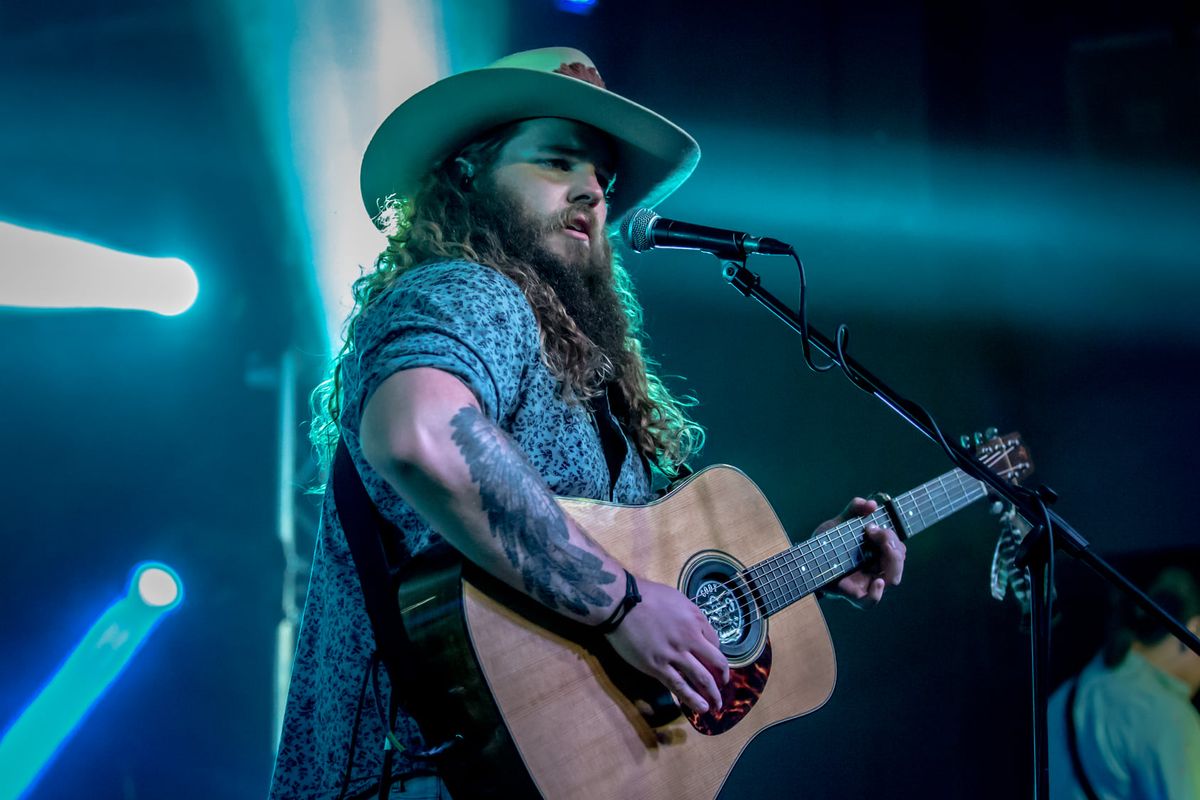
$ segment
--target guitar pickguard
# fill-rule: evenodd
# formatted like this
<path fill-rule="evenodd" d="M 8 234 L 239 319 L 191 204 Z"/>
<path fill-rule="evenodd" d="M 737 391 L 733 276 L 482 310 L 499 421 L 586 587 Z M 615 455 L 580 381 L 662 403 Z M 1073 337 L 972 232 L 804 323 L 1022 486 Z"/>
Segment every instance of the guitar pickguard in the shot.
<path fill-rule="evenodd" d="M 771 664 L 771 649 L 769 639 L 758 659 L 751 664 L 742 667 L 732 668 L 730 682 L 722 688 L 722 709 L 701 714 L 686 709 L 686 718 L 698 732 L 707 735 L 718 735 L 729 730 L 746 716 L 761 696 L 769 675 Z"/>

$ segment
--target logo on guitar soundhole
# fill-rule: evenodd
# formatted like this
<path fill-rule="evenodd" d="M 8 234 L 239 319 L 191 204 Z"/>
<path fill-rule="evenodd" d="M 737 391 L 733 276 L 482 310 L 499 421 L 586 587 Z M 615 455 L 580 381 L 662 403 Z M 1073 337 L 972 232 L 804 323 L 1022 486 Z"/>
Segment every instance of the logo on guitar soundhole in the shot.
<path fill-rule="evenodd" d="M 718 645 L 732 666 L 745 666 L 753 663 L 760 655 L 767 642 L 767 622 L 743 566 L 729 554 L 714 550 L 696 552 L 685 566 L 681 576 L 680 588 L 697 606 L 709 621 L 718 636 Z"/>
<path fill-rule="evenodd" d="M 716 632 L 721 644 L 733 644 L 742 638 L 744 627 L 744 618 L 740 604 L 731 587 L 714 579 L 703 582 L 696 593 L 695 602 L 705 615 Z"/>

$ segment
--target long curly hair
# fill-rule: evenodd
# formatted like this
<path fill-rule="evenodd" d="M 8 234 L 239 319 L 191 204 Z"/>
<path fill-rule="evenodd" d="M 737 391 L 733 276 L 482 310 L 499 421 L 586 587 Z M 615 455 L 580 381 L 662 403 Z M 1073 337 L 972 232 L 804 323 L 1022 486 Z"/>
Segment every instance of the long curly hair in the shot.
<path fill-rule="evenodd" d="M 485 176 L 494 165 L 499 152 L 512 133 L 512 124 L 491 132 L 436 166 L 409 198 L 389 197 L 375 220 L 387 238 L 387 246 L 376 259 L 372 270 L 366 271 L 352 284 L 355 307 L 347 321 L 343 346 L 331 365 L 330 376 L 317 387 L 312 396 L 314 421 L 309 433 L 324 468 L 329 466 L 340 434 L 339 423 L 343 403 L 342 364 L 352 354 L 356 327 L 364 311 L 404 273 L 426 262 L 463 259 L 490 266 L 511 279 L 522 290 L 539 323 L 542 357 L 568 402 L 580 402 L 600 393 L 609 381 L 619 390 L 626 409 L 622 420 L 642 455 L 669 479 L 678 476 L 681 466 L 703 446 L 704 430 L 684 412 L 697 401 L 692 397 L 674 397 L 654 371 L 655 363 L 643 353 L 642 310 L 628 275 L 611 249 L 612 281 L 627 323 L 623 352 L 608 356 L 576 324 L 551 286 L 528 263 L 505 251 L 505 242 L 492 226 L 480 225 L 458 159 L 466 159 Z"/>

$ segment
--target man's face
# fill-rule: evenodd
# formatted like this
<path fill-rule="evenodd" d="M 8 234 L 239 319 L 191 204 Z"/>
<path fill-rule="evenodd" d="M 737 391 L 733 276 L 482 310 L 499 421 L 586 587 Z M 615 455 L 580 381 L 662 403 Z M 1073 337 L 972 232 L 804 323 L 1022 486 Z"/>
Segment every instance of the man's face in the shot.
<path fill-rule="evenodd" d="M 548 252 L 574 263 L 586 262 L 604 236 L 607 219 L 606 193 L 613 175 L 612 146 L 604 135 L 585 124 L 558 118 L 539 118 L 520 122 L 513 135 L 500 150 L 490 176 L 496 189 L 521 205 L 528 219 L 544 231 L 542 244 Z"/>
<path fill-rule="evenodd" d="M 573 321 L 614 363 L 623 356 L 628 327 L 623 307 L 614 286 L 613 251 L 603 228 L 608 218 L 604 191 L 610 179 L 611 149 L 605 136 L 585 125 L 557 118 L 542 118 L 520 122 L 497 154 L 493 167 L 477 181 L 473 212 L 476 222 L 497 234 L 508 254 L 525 262 L 552 289 Z"/>

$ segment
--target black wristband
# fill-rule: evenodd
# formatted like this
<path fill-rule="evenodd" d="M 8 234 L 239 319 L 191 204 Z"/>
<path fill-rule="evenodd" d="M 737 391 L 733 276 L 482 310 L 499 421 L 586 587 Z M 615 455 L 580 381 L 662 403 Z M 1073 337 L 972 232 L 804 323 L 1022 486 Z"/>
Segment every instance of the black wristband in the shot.
<path fill-rule="evenodd" d="M 630 571 L 625 570 L 626 582 L 626 589 L 625 594 L 612 613 L 606 620 L 596 625 L 594 629 L 601 635 L 606 635 L 615 631 L 620 625 L 631 610 L 642 600 L 636 580 Z"/>

